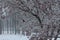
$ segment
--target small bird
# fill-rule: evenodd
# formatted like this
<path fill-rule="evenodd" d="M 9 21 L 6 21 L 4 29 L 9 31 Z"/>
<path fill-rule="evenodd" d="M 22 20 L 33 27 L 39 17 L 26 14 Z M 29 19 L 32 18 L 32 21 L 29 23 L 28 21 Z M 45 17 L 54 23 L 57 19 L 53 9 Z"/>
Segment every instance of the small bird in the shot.
<path fill-rule="evenodd" d="M 22 21 L 25 22 L 25 20 Z"/>

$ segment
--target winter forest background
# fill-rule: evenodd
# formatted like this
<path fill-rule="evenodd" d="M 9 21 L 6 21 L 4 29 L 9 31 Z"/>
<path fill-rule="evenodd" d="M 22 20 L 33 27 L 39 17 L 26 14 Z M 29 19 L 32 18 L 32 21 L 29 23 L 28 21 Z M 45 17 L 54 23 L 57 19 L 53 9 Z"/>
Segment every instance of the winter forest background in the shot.
<path fill-rule="evenodd" d="M 0 0 L 0 36 L 3 34 L 8 34 L 6 35 L 11 34 L 11 35 L 14 34 L 21 34 L 27 36 L 28 39 L 29 37 L 29 40 L 52 40 L 53 37 L 55 39 L 53 40 L 58 40 L 56 39 L 60 38 L 60 0 Z"/>

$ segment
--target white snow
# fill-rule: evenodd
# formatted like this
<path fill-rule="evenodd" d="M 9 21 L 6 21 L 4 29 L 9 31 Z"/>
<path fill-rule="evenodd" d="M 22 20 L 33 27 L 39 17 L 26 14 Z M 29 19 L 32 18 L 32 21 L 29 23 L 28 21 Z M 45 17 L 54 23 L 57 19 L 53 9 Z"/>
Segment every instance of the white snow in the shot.
<path fill-rule="evenodd" d="M 60 40 L 60 38 L 57 38 L 57 40 Z M 54 38 L 51 39 L 54 40 Z M 48 38 L 48 40 L 49 40 L 49 39 Z"/>
<path fill-rule="evenodd" d="M 57 38 L 57 40 L 60 40 L 60 38 Z"/>
<path fill-rule="evenodd" d="M 57 40 L 60 40 L 60 38 L 57 38 Z M 54 38 L 51 39 L 54 40 Z"/>
<path fill-rule="evenodd" d="M 22 35 L 17 35 L 11 34 L 13 35 L 7 34 L 3 34 L 1 35 L 0 36 L 0 40 L 28 40 L 28 38 L 26 36 Z"/>

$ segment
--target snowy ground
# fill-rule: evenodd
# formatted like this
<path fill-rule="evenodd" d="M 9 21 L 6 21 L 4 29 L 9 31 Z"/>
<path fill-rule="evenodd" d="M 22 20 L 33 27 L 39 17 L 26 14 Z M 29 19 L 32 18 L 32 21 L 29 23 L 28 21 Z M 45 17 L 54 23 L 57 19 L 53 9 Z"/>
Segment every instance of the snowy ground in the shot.
<path fill-rule="evenodd" d="M 57 38 L 57 40 L 60 40 L 60 38 Z M 54 38 L 51 39 L 54 40 Z M 48 40 L 49 40 L 49 39 L 48 38 Z"/>
<path fill-rule="evenodd" d="M 7 34 L 9 35 L 0 35 L 0 40 L 27 40 L 29 39 L 25 36 L 21 35 L 11 35 Z"/>
<path fill-rule="evenodd" d="M 26 37 L 28 36 L 21 35 L 15 34 L 17 35 L 11 34 L 13 35 L 7 34 L 4 34 L 0 35 L 0 40 L 30 40 Z M 60 38 L 56 39 L 59 40 L 60 40 Z M 54 39 L 55 38 L 51 39 L 54 40 Z M 48 40 L 49 40 L 49 39 L 48 38 Z"/>

